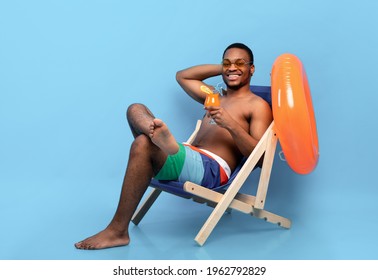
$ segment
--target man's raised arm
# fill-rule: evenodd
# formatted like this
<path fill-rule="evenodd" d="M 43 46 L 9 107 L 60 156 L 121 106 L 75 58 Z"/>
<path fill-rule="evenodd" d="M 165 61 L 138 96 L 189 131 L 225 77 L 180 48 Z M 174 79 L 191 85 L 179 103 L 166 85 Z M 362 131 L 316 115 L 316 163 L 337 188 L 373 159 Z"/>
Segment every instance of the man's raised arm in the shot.
<path fill-rule="evenodd" d="M 177 72 L 176 76 L 176 80 L 189 96 L 191 96 L 193 99 L 202 104 L 205 102 L 206 94 L 200 90 L 201 85 L 206 85 L 203 81 L 208 78 L 220 75 L 222 72 L 222 66 L 219 64 L 206 64 L 202 65 L 199 65 L 188 68 Z M 211 86 L 208 87 L 212 88 Z"/>

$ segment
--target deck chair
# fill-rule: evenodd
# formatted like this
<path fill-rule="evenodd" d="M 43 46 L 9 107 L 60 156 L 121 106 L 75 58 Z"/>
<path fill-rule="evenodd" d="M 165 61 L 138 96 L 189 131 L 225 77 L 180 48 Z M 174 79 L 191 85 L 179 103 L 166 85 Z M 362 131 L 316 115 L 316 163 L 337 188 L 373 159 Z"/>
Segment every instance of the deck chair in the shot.
<path fill-rule="evenodd" d="M 274 131 L 274 120 L 264 134 L 251 154 L 233 171 L 227 184 L 213 189 L 209 189 L 188 181 L 184 183 L 173 181 L 160 181 L 153 179 L 150 185 L 153 189 L 146 199 L 136 211 L 131 221 L 137 226 L 144 216 L 161 193 L 163 191 L 185 198 L 191 199 L 195 202 L 204 203 L 214 208 L 212 212 L 194 239 L 201 247 L 205 242 L 225 212 L 229 212 L 233 209 L 253 216 L 271 223 L 275 223 L 284 228 L 291 228 L 291 221 L 288 219 L 264 210 L 270 176 L 275 155 L 277 141 L 277 137 Z M 261 158 L 262 162 L 259 181 L 255 195 L 240 193 L 241 188 L 252 171 L 259 166 L 258 165 Z M 262 97 L 271 105 L 270 87 L 264 86 L 251 86 L 251 91 Z M 198 120 L 194 131 L 187 142 L 191 143 L 194 139 L 202 122 Z"/>

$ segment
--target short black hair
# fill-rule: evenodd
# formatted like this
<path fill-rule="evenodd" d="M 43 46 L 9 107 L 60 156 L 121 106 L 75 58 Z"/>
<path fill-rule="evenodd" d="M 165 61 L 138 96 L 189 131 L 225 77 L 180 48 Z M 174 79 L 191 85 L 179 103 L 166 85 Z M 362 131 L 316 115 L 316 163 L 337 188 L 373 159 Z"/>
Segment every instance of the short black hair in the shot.
<path fill-rule="evenodd" d="M 252 51 L 249 47 L 242 43 L 234 43 L 230 45 L 224 50 L 224 52 L 222 57 L 223 59 L 226 52 L 226 51 L 232 48 L 237 48 L 245 50 L 248 54 L 250 58 L 250 62 L 252 66 L 254 63 L 254 56 Z"/>

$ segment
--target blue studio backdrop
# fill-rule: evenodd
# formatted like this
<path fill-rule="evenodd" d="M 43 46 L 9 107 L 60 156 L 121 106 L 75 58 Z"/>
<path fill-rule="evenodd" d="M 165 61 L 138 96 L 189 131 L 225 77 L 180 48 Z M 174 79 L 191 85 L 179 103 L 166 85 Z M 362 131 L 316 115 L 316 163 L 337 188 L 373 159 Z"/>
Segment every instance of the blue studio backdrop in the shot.
<path fill-rule="evenodd" d="M 377 189 L 376 176 L 378 135 L 376 128 L 378 95 L 376 88 L 378 38 L 376 34 L 378 5 L 376 1 L 298 1 L 270 1 L 242 0 L 234 2 L 216 0 L 152 1 L 58 0 L 10 1 L 0 0 L 0 227 L 0 259 L 378 259 Z M 266 208 L 292 219 L 293 225 L 289 231 L 236 212 L 223 217 L 204 247 L 195 246 L 193 238 L 212 209 L 164 193 L 139 226 L 130 226 L 131 242 L 130 246 L 98 251 L 81 251 L 74 248 L 74 243 L 103 229 L 111 219 L 116 207 L 132 138 L 125 117 L 125 112 L 129 104 L 136 102 L 144 103 L 160 118 L 166 121 L 178 141 L 185 141 L 203 113 L 203 107 L 190 99 L 177 84 L 175 78 L 176 71 L 196 64 L 220 62 L 224 48 L 233 42 L 243 42 L 254 50 L 256 71 L 251 83 L 258 85 L 270 85 L 271 68 L 276 57 L 287 52 L 297 55 L 304 65 L 309 79 L 319 138 L 320 156 L 317 168 L 309 176 L 298 175 L 276 156 L 267 201 Z M 214 85 L 222 81 L 219 76 L 209 80 Z"/>

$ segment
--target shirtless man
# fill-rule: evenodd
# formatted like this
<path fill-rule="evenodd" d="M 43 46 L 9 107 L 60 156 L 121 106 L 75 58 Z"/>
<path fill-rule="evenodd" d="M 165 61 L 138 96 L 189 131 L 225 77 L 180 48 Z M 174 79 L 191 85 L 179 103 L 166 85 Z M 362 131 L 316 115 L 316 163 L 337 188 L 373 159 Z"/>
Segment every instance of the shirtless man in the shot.
<path fill-rule="evenodd" d="M 151 178 L 166 179 L 173 179 L 197 181 L 210 188 L 215 187 L 231 173 L 243 157 L 249 155 L 273 119 L 269 105 L 262 99 L 250 91 L 250 80 L 254 72 L 253 53 L 246 45 L 235 43 L 226 48 L 223 54 L 223 60 L 221 64 L 214 65 L 210 64 L 194 66 L 177 72 L 176 78 L 181 87 L 195 100 L 203 104 L 207 95 L 200 90 L 201 85 L 205 85 L 203 81 L 208 78 L 221 75 L 228 88 L 221 98 L 221 107 L 208 107 L 198 134 L 191 147 L 177 142 L 163 121 L 155 118 L 148 108 L 141 104 L 133 104 L 128 108 L 127 117 L 131 130 L 135 138 L 130 149 L 130 153 L 118 206 L 114 216 L 109 225 L 102 231 L 74 245 L 79 249 L 100 249 L 128 245 L 130 241 L 128 229 L 132 216 L 150 183 Z M 189 161 L 193 157 L 202 160 L 203 165 Z M 210 117 L 214 120 L 216 124 L 210 124 Z"/>

